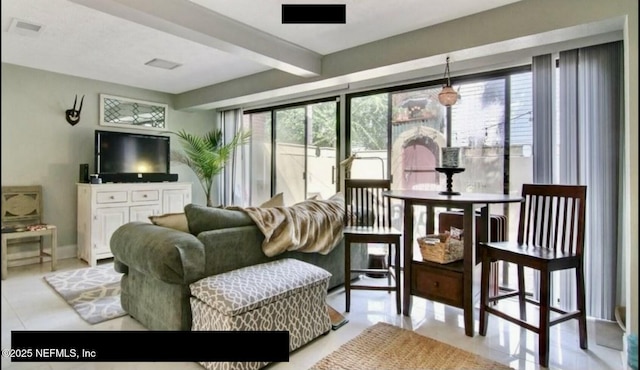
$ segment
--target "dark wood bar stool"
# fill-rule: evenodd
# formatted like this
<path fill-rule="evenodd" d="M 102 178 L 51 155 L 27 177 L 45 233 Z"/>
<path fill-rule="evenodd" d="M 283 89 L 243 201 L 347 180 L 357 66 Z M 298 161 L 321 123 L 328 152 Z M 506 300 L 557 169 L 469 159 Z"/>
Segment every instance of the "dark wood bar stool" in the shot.
<path fill-rule="evenodd" d="M 587 335 L 583 254 L 585 221 L 586 186 L 558 185 L 524 184 L 522 190 L 524 201 L 521 206 L 517 242 L 492 242 L 480 244 L 482 263 L 480 318 L 480 335 L 486 336 L 489 312 L 538 334 L 538 359 L 540 366 L 549 367 L 549 335 L 551 326 L 572 319 L 578 319 L 580 348 L 588 349 Z M 551 306 L 551 272 L 566 269 L 575 269 L 577 285 L 577 310 L 570 312 Z M 489 297 L 491 262 L 500 260 L 518 265 L 518 287 L 517 291 Z M 524 266 L 540 271 L 540 284 L 539 301 L 525 297 Z M 519 319 L 499 310 L 489 303 L 516 296 L 519 298 Z M 526 321 L 526 303 L 534 304 L 539 307 L 539 326 L 535 326 Z M 552 320 L 551 311 L 557 314 Z"/>
<path fill-rule="evenodd" d="M 390 190 L 391 180 L 345 179 L 345 197 L 346 209 L 344 234 L 345 252 L 345 276 L 349 277 L 353 273 L 384 274 L 388 279 L 388 285 L 377 285 L 353 284 L 349 278 L 345 279 L 346 311 L 350 311 L 350 296 L 351 290 L 385 290 L 390 292 L 394 291 L 396 295 L 397 314 L 401 314 L 401 282 L 399 282 L 400 260 L 401 253 L 400 244 L 402 233 L 391 226 L 391 218 L 390 199 L 381 195 L 383 191 Z M 352 269 L 350 260 L 351 246 L 356 243 L 355 247 L 361 247 L 360 243 L 365 244 L 375 243 L 380 244 L 385 244 L 387 248 L 388 264 L 382 268 Z M 392 264 L 391 256 L 395 257 Z"/>

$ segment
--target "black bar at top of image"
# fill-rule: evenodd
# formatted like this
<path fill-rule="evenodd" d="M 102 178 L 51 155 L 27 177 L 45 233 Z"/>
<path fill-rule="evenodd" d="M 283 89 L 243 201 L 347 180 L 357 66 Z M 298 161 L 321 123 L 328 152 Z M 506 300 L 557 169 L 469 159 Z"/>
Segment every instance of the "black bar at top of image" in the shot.
<path fill-rule="evenodd" d="M 282 4 L 282 24 L 346 24 L 346 4 Z"/>
<path fill-rule="evenodd" d="M 11 331 L 11 361 L 16 362 L 228 362 L 289 362 L 289 333 L 285 331 Z"/>

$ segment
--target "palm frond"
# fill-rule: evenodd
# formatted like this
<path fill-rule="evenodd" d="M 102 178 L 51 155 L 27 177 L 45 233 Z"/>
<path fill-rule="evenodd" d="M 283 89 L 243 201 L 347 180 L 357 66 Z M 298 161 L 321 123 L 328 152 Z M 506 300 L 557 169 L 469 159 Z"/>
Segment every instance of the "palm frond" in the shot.
<path fill-rule="evenodd" d="M 212 150 L 219 147 L 222 143 L 223 142 L 222 137 L 222 131 L 220 130 L 215 130 L 207 133 L 203 138 L 210 150 L 211 149 Z"/>
<path fill-rule="evenodd" d="M 171 155 L 173 161 L 183 164 L 191 168 L 200 181 L 208 201 L 210 201 L 211 186 L 215 175 L 221 173 L 236 148 L 249 142 L 251 137 L 251 131 L 242 131 L 237 133 L 229 143 L 224 145 L 222 131 L 218 129 L 212 130 L 201 136 L 196 135 L 189 133 L 183 129 L 177 132 L 171 132 L 178 137 L 182 145 L 183 152 L 172 151 Z"/>

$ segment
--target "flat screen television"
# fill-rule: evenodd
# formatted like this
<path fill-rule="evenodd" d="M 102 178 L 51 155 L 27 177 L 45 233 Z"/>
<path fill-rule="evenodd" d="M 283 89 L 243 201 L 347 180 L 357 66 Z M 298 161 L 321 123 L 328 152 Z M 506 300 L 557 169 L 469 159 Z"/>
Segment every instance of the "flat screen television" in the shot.
<path fill-rule="evenodd" d="M 95 167 L 97 175 L 140 174 L 169 174 L 170 166 L 170 138 L 166 136 L 110 131 L 95 130 Z"/>

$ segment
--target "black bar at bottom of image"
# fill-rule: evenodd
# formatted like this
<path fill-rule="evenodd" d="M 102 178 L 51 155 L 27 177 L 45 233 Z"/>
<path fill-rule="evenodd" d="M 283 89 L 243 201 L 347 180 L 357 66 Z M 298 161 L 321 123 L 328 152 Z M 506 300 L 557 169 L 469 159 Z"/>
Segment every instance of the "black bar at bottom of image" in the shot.
<path fill-rule="evenodd" d="M 105 362 L 244 362 L 289 362 L 289 331 L 283 331 L 11 331 L 11 347 L 6 356 L 3 348 L 3 357 L 11 357 L 11 362 L 90 362 L 94 361 Z"/>

